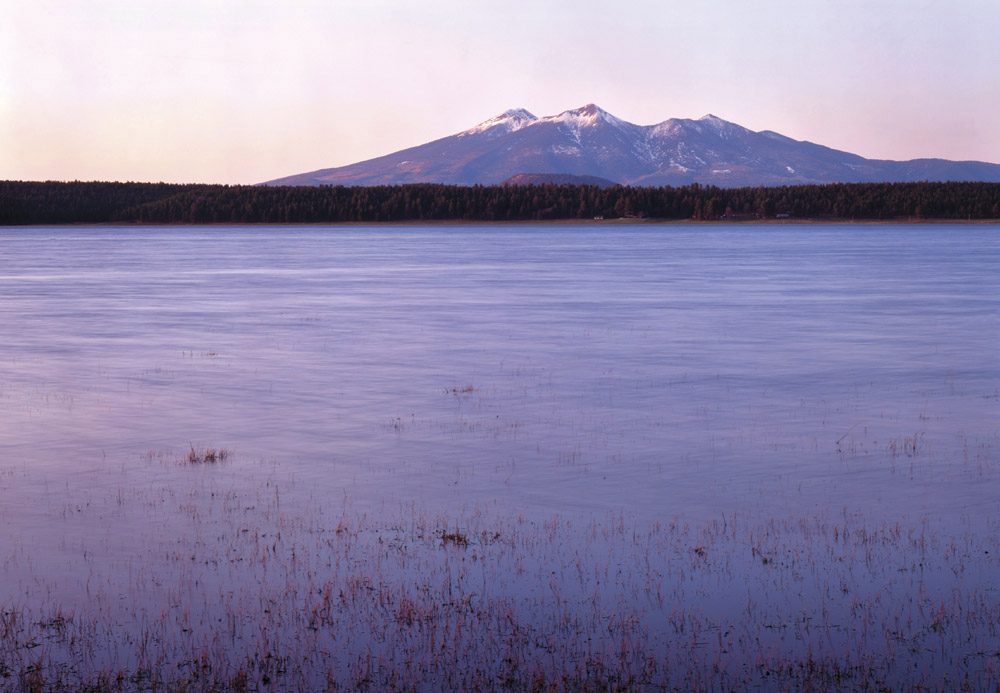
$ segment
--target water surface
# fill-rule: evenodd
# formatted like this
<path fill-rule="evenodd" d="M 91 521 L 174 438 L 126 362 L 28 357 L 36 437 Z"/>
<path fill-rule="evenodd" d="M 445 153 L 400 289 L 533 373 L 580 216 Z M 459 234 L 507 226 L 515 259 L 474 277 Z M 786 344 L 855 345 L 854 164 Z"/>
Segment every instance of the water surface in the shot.
<path fill-rule="evenodd" d="M 855 687 L 994 686 L 1000 511 L 1000 230 L 995 226 L 533 226 L 57 228 L 0 228 L 0 595 L 6 627 L 0 642 L 0 682 L 41 669 L 70 687 L 93 682 L 96 671 L 157 672 L 164 684 L 193 684 L 193 662 L 210 662 L 218 682 L 251 670 L 259 687 L 286 671 L 287 688 L 363 682 L 374 659 L 385 679 L 429 689 L 535 676 L 592 682 L 593 662 L 667 688 L 733 688 L 851 681 Z M 465 669 L 442 658 L 436 629 L 451 627 Z M 188 465 L 188 450 L 230 449 L 225 463 Z"/>
<path fill-rule="evenodd" d="M 348 499 L 357 506 L 495 507 L 514 514 L 632 512 L 651 517 L 707 518 L 732 508 L 781 514 L 846 508 L 887 516 L 960 516 L 996 510 L 995 466 L 1000 400 L 1000 233 L 992 226 L 622 227 L 163 228 L 7 229 L 0 231 L 0 397 L 4 466 L 25 483 L 67 484 L 83 493 L 107 465 L 135 473 L 145 452 L 181 455 L 190 444 L 231 448 L 244 460 L 267 460 L 315 494 Z M 4 497 L 6 513 L 31 516 L 36 506 L 24 489 Z"/>

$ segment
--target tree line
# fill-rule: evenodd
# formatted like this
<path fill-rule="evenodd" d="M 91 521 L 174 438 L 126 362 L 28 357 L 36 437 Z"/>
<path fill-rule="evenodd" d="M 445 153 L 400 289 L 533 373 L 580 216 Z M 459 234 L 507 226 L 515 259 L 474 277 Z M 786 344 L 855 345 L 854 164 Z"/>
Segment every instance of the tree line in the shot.
<path fill-rule="evenodd" d="M 713 221 L 791 218 L 845 220 L 940 219 L 1000 219 L 1000 183 L 870 183 L 767 187 L 723 188 L 695 184 L 681 187 L 601 187 L 562 184 L 467 186 L 428 184 L 362 187 L 282 187 L 147 183 L 1 181 L 0 186 L 0 224 L 142 223 L 155 224 L 384 222 L 403 221 L 526 221 L 635 218 Z"/>

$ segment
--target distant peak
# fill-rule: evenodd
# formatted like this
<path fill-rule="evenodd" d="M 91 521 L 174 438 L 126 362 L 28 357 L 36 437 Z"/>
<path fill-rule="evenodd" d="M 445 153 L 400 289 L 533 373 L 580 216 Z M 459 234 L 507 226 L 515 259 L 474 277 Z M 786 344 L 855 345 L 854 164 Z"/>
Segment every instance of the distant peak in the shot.
<path fill-rule="evenodd" d="M 512 109 L 505 110 L 498 118 L 503 117 L 530 120 L 535 120 L 536 116 L 523 108 L 516 108 Z"/>
<path fill-rule="evenodd" d="M 500 114 L 481 123 L 474 127 L 460 133 L 460 136 L 480 133 L 500 127 L 502 132 L 514 132 L 535 121 L 538 118 L 524 108 L 515 108 L 509 109 Z"/>
<path fill-rule="evenodd" d="M 748 131 L 744 127 L 732 122 L 721 118 L 713 114 L 709 113 L 698 119 L 697 123 L 710 127 L 724 137 Z"/>
<path fill-rule="evenodd" d="M 625 127 L 629 124 L 606 111 L 592 102 L 578 108 L 566 111 L 554 116 L 549 116 L 540 120 L 567 124 L 575 129 L 592 126 L 603 122 L 618 127 Z"/>
<path fill-rule="evenodd" d="M 605 120 L 618 121 L 618 119 L 605 110 L 593 103 L 588 103 L 581 107 L 563 112 L 559 116 L 571 116 L 591 119 L 595 121 L 600 120 Z"/>

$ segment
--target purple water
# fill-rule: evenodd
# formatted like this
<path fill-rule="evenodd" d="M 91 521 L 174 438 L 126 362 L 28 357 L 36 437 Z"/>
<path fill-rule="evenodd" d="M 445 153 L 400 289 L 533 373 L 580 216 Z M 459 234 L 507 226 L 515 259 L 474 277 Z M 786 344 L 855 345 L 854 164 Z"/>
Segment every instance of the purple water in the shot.
<path fill-rule="evenodd" d="M 338 517 L 432 518 L 475 525 L 469 518 L 517 518 L 540 523 L 556 518 L 582 526 L 615 518 L 636 526 L 740 521 L 761 526 L 791 518 L 930 528 L 945 540 L 996 531 L 1000 491 L 1000 227 L 945 224 L 857 226 L 460 226 L 297 228 L 0 228 L 0 446 L 0 599 L 25 604 L 59 597 L 76 604 L 96 581 L 148 604 L 159 603 L 135 574 L 156 574 L 178 552 L 241 530 L 234 513 L 310 528 Z M 190 447 L 232 450 L 226 464 L 194 469 L 181 463 Z M 975 585 L 987 585 L 1000 574 L 979 564 Z"/>

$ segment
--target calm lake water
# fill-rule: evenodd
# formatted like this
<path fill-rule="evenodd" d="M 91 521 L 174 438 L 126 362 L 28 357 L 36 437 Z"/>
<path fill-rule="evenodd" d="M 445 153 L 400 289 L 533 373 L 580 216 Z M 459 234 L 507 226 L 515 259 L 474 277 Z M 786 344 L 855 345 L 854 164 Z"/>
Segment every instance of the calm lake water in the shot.
<path fill-rule="evenodd" d="M 669 637 L 666 624 L 683 604 L 711 623 L 741 612 L 745 660 L 760 660 L 757 607 L 794 619 L 856 618 L 857 602 L 847 583 L 867 584 L 875 614 L 887 584 L 937 605 L 962 571 L 969 609 L 998 604 L 994 545 L 1000 502 L 1000 227 L 983 225 L 775 226 L 531 226 L 416 227 L 0 228 L 0 599 L 29 609 L 73 603 L 133 634 L 154 615 L 198 612 L 207 643 L 239 604 L 250 622 L 267 589 L 283 596 L 314 569 L 274 582 L 260 536 L 294 536 L 282 559 L 288 571 L 306 552 L 323 562 L 331 526 L 367 516 L 369 557 L 382 566 L 383 531 L 406 531 L 398 546 L 422 540 L 425 525 L 483 528 L 496 518 L 514 539 L 468 599 L 497 583 L 497 603 L 518 605 L 528 623 L 546 608 L 532 595 L 549 592 L 549 560 L 580 569 L 578 592 L 601 613 L 622 613 L 624 601 L 584 578 L 583 563 L 644 565 L 647 592 L 686 561 L 727 556 L 698 578 L 699 563 L 672 582 L 675 595 L 653 610 L 637 596 L 628 602 L 651 637 Z M 682 533 L 621 546 L 592 530 L 583 544 L 564 544 L 558 522 L 626 527 L 714 527 L 698 538 Z M 450 595 L 454 579 L 447 555 L 426 544 L 422 561 L 380 570 L 401 584 L 439 574 Z M 139 666 L 145 660 L 115 630 L 89 667 Z M 772 635 L 774 649 L 854 647 L 858 632 L 844 628 L 839 638 Z M 785 603 L 784 573 L 767 573 L 781 551 L 810 568 L 809 579 L 792 570 L 802 604 Z M 230 458 L 220 465 L 184 465 L 189 448 L 228 448 Z M 816 548 L 862 527 L 856 554 Z M 959 666 L 950 651 L 924 672 L 930 680 Z M 259 635 L 239 637 L 233 624 L 230 648 L 256 652 Z M 939 537 L 941 562 L 931 565 L 924 533 Z M 883 564 L 874 559 L 868 537 L 883 536 Z M 922 661 L 899 660 L 898 683 Z M 986 620 L 969 640 L 995 637 Z M 540 526 L 550 546 L 521 527 Z M 731 527 L 736 518 L 748 528 L 746 541 Z M 681 662 L 703 650 L 696 637 Z M 887 662 L 884 640 L 870 650 Z M 308 663 L 300 681 L 318 682 Z M 66 640 L 64 660 L 79 661 Z M 522 576 L 526 559 L 539 573 Z M 727 651 L 720 634 L 715 658 Z"/>
<path fill-rule="evenodd" d="M 183 454 L 189 446 L 232 448 L 242 460 L 265 461 L 315 495 L 347 500 L 356 507 L 425 505 L 445 509 L 493 506 L 507 513 L 634 513 L 655 518 L 704 518 L 737 509 L 773 514 L 849 509 L 889 517 L 930 515 L 951 518 L 996 511 L 1000 367 L 1000 230 L 992 226 L 671 227 L 113 228 L 0 229 L 0 393 L 2 464 L 20 488 L 4 497 L 5 513 L 27 518 L 39 510 L 26 483 L 69 486 L 84 495 L 105 467 L 134 472 L 143 453 Z"/>

